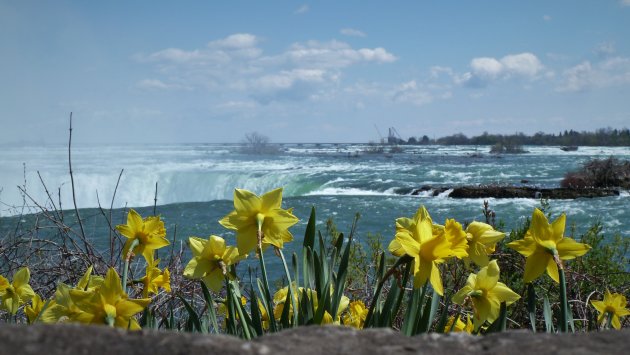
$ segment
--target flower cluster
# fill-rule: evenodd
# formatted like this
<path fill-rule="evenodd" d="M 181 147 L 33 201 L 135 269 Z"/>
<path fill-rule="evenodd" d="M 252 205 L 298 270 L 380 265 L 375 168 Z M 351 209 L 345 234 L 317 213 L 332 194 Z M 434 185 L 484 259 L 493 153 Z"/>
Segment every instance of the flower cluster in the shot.
<path fill-rule="evenodd" d="M 311 324 L 337 324 L 356 328 L 393 326 L 401 309 L 405 310 L 400 328 L 407 336 L 434 329 L 445 332 L 458 331 L 476 334 L 505 328 L 508 308 L 522 297 L 503 283 L 496 251 L 505 234 L 486 223 L 475 221 L 464 224 L 448 218 L 442 224 L 435 223 L 425 207 L 421 206 L 413 216 L 395 219 L 395 235 L 388 245 L 388 251 L 399 259 L 385 272 L 385 256 L 381 254 L 378 274 L 365 276 L 377 279 L 376 287 L 370 291 L 372 299 L 351 299 L 343 293 L 357 291 L 345 286 L 355 224 L 348 238 L 337 238 L 328 250 L 320 236 L 319 249 L 315 247 L 315 210 L 311 215 L 303 242 L 302 263 L 293 253 L 291 273 L 283 253 L 284 244 L 295 239 L 289 229 L 298 222 L 292 208 L 282 209 L 282 189 L 278 188 L 259 196 L 247 190 L 234 189 L 234 210 L 217 222 L 235 234 L 234 245 L 229 245 L 223 237 L 215 235 L 204 238 L 190 236 L 187 241 L 192 255 L 181 274 L 184 278 L 201 282 L 204 294 L 204 321 L 213 322 L 218 331 L 216 307 L 225 332 L 247 338 L 285 328 Z M 21 307 L 29 323 L 73 322 L 106 325 L 128 329 L 140 329 L 137 315 L 144 311 L 143 319 L 159 306 L 150 304 L 160 292 L 171 292 L 171 273 L 168 268 L 161 269 L 156 251 L 169 245 L 164 222 L 159 216 L 143 217 L 131 208 L 124 224 L 115 227 L 124 238 L 122 280 L 115 268 L 100 267 L 105 276 L 92 275 L 96 267 L 90 266 L 74 286 L 59 282 L 53 298 L 45 300 L 29 286 L 30 272 L 27 267 L 19 268 L 10 280 L 0 274 L 0 309 L 15 317 Z M 560 286 L 558 330 L 566 330 L 570 313 L 566 293 L 565 262 L 584 255 L 592 247 L 565 236 L 566 215 L 562 214 L 550 224 L 542 210 L 535 209 L 524 237 L 505 245 L 525 257 L 523 279 L 528 290 L 533 289 L 533 283 L 545 273 Z M 591 305 L 599 314 L 597 321 L 606 328 L 621 328 L 621 317 L 630 315 L 625 295 L 606 291 L 602 300 L 592 300 Z M 271 293 L 267 278 L 264 252 L 271 247 L 284 266 L 284 286 Z M 236 266 L 253 251 L 259 261 L 262 279 L 256 279 L 247 291 L 240 283 Z M 202 323 L 200 314 L 177 292 L 190 317 L 187 322 L 201 331 L 208 331 L 209 323 Z M 144 276 L 127 281 L 130 264 L 136 255 L 141 255 L 144 262 Z M 381 295 L 385 281 L 396 275 L 386 287 L 386 295 Z M 408 297 L 406 307 L 401 307 L 406 293 Z M 406 289 L 410 278 L 414 289 Z M 434 314 L 438 308 L 442 313 L 438 318 Z"/>

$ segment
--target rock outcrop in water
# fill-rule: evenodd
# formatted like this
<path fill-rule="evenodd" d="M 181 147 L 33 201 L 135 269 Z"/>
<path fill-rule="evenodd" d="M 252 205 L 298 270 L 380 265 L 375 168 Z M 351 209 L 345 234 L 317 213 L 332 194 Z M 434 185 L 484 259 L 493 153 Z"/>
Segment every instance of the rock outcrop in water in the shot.
<path fill-rule="evenodd" d="M 350 328 L 330 326 L 318 326 L 302 327 L 269 335 L 250 341 L 244 341 L 231 336 L 153 331 L 143 331 L 131 332 L 99 326 L 90 326 L 67 324 L 29 326 L 17 325 L 0 327 L 0 354 L 48 355 L 65 354 L 87 354 L 91 355 L 132 354 L 170 355 L 183 354 L 298 354 L 302 355 L 319 354 L 408 354 L 509 354 L 513 355 L 528 354 L 544 355 L 583 354 L 626 354 L 629 330 L 566 334 L 532 333 L 528 331 L 513 331 L 482 336 L 473 336 L 466 334 L 432 334 L 408 337 L 389 329 L 374 329 L 359 331 Z"/>
<path fill-rule="evenodd" d="M 439 187 L 425 186 L 411 191 L 411 195 L 417 195 L 426 194 L 434 197 L 452 190 L 447 197 L 456 198 L 532 198 L 565 199 L 590 198 L 616 196 L 620 194 L 619 190 L 608 188 L 541 188 L 529 186 L 480 185 L 474 186 Z"/>

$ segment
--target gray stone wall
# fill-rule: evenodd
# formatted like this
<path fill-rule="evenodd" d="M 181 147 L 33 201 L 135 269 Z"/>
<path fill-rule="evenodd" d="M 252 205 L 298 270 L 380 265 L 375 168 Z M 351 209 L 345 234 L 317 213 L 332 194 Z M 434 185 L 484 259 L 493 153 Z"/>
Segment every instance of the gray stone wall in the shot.
<path fill-rule="evenodd" d="M 262 337 L 250 342 L 223 335 L 209 335 L 155 331 L 130 332 L 102 327 L 67 324 L 63 325 L 12 326 L 0 325 L 0 354 L 14 355 L 23 354 L 51 355 L 64 354 L 106 355 L 129 354 L 169 355 L 190 354 L 218 354 L 222 355 L 237 354 L 288 354 L 299 355 L 322 354 L 380 354 L 443 354 L 462 355 L 485 354 L 506 354 L 510 355 L 529 354 L 543 355 L 582 354 L 628 354 L 630 330 L 597 332 L 573 334 L 533 334 L 527 331 L 518 331 L 475 337 L 464 334 L 453 334 L 447 335 L 431 334 L 412 337 L 406 337 L 390 329 L 374 329 L 358 331 L 349 328 L 329 326 L 325 327 L 303 327 Z"/>

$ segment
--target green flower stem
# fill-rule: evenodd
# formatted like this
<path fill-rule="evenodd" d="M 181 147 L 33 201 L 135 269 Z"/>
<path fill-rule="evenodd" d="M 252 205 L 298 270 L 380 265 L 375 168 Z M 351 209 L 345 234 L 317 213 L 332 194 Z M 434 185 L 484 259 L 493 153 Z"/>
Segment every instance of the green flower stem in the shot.
<path fill-rule="evenodd" d="M 125 257 L 123 272 L 122 277 L 122 287 L 125 293 L 129 293 L 127 291 L 127 281 L 129 265 L 133 250 L 139 243 L 139 239 L 134 239 L 126 256 Z"/>
<path fill-rule="evenodd" d="M 607 319 L 605 327 L 605 329 L 611 329 L 612 321 L 613 317 L 613 313 L 611 312 L 607 312 Z"/>
<path fill-rule="evenodd" d="M 562 332 L 568 332 L 568 310 L 567 295 L 565 275 L 564 269 L 560 263 L 559 267 L 560 289 L 560 309 L 559 330 Z"/>
<path fill-rule="evenodd" d="M 291 298 L 291 302 L 293 309 L 293 327 L 298 327 L 298 310 L 296 302 L 297 295 L 293 296 L 292 293 L 293 293 L 292 286 L 292 281 L 290 275 L 285 258 L 281 249 L 278 248 L 279 254 L 281 258 L 284 268 L 288 283 L 289 287 L 288 288 L 289 297 Z M 296 290 L 299 290 L 299 285 L 296 284 Z"/>
<path fill-rule="evenodd" d="M 275 319 L 273 315 L 272 301 L 269 289 L 269 286 L 267 276 L 266 268 L 264 260 L 264 256 L 261 243 L 259 242 L 257 252 L 258 252 L 264 288 L 264 293 L 263 297 L 264 297 L 269 309 L 267 310 L 269 315 L 270 324 L 270 328 L 271 332 L 277 332 L 277 327 Z"/>

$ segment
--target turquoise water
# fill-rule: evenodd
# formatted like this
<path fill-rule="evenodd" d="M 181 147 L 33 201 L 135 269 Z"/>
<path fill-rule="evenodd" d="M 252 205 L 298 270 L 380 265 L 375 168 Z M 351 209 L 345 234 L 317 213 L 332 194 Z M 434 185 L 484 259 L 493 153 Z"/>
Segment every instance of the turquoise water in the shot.
<path fill-rule="evenodd" d="M 179 242 L 189 236 L 223 235 L 232 245 L 234 236 L 219 225 L 218 220 L 233 209 L 231 200 L 234 188 L 245 188 L 260 194 L 277 187 L 284 187 L 284 208 L 295 207 L 294 213 L 302 220 L 293 229 L 296 239 L 301 240 L 311 206 L 316 206 L 320 227 L 328 217 L 333 217 L 341 230 L 347 232 L 356 213 L 361 213 L 357 237 L 362 238 L 368 233 L 381 233 L 387 241 L 393 236 L 395 218 L 412 215 L 423 204 L 437 223 L 451 217 L 463 222 L 483 220 L 482 209 L 483 199 L 450 199 L 447 192 L 437 197 L 408 195 L 411 190 L 425 185 L 442 186 L 494 183 L 519 185 L 524 178 L 536 186 L 557 187 L 565 172 L 575 169 L 590 159 L 612 156 L 630 161 L 630 148 L 582 147 L 576 152 L 565 152 L 556 147 L 526 147 L 528 154 L 495 156 L 488 154 L 488 146 L 404 146 L 401 154 L 366 154 L 366 145 L 352 144 L 287 144 L 279 146 L 279 154 L 259 156 L 240 153 L 236 145 L 179 145 L 79 147 L 73 149 L 73 166 L 77 201 L 85 219 L 87 232 L 97 245 L 105 246 L 109 233 L 99 210 L 95 209 L 99 203 L 109 209 L 119 173 L 124 169 L 114 200 L 114 223 L 124 223 L 124 207 L 135 207 L 145 216 L 153 211 L 156 181 L 158 183 L 157 210 L 166 222 L 170 240 L 176 226 Z M 31 197 L 41 205 L 53 208 L 37 175 L 39 171 L 58 208 L 60 198 L 63 209 L 73 207 L 67 163 L 67 147 L 6 147 L 0 151 L 0 231 L 4 236 L 21 219 L 26 227 L 33 217 L 17 217 L 38 211 L 31 200 L 22 196 L 16 186 L 24 186 Z M 605 235 L 619 234 L 630 238 L 630 200 L 628 192 L 617 197 L 550 201 L 553 215 L 566 211 L 568 224 L 573 225 L 578 234 L 584 231 L 597 219 L 602 220 Z M 489 199 L 490 205 L 508 230 L 518 225 L 540 202 L 534 199 Z"/>

